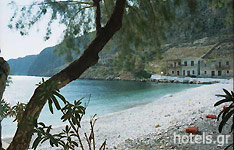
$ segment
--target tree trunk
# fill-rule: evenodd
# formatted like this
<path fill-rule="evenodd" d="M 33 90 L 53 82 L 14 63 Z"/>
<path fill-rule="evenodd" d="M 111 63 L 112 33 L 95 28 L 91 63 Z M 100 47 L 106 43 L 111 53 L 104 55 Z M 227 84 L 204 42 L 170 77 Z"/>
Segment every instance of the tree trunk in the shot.
<path fill-rule="evenodd" d="M 7 62 L 1 57 L 0 58 L 0 102 L 2 99 L 2 97 L 5 90 L 7 78 L 9 74 L 9 66 Z M 4 116 L 0 116 L 0 149 L 2 149 L 2 136 L 1 132 L 2 134 L 1 129 L 2 131 L 1 123 L 3 118 L 2 117 Z"/>
<path fill-rule="evenodd" d="M 98 54 L 117 31 L 121 28 L 123 15 L 124 13 L 126 0 L 116 0 L 116 4 L 110 19 L 100 32 L 84 52 L 81 57 L 70 64 L 70 65 L 60 72 L 53 76 L 45 82 L 50 82 L 54 81 L 58 83 L 57 89 L 60 89 L 65 86 L 72 81 L 78 79 L 85 70 L 97 63 L 99 58 Z M 33 125 L 30 124 L 30 120 L 38 119 L 40 113 L 42 109 L 46 102 L 46 100 L 42 98 L 38 102 L 36 98 L 40 90 L 40 85 L 35 91 L 29 102 L 23 115 L 23 117 L 19 124 L 13 140 L 7 150 L 25 150 L 29 148 L 30 143 L 32 135 Z"/>
<path fill-rule="evenodd" d="M 7 62 L 1 57 L 0 58 L 0 100 L 1 100 L 5 89 L 6 85 L 7 78 L 9 74 L 9 66 Z"/>

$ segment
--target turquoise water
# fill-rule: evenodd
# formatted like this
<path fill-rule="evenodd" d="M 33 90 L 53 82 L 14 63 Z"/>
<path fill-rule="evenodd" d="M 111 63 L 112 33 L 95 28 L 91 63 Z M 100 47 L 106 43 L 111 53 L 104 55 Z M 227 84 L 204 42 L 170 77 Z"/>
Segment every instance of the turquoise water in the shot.
<path fill-rule="evenodd" d="M 184 84 L 162 84 L 141 82 L 127 81 L 113 81 L 91 80 L 78 80 L 71 83 L 61 90 L 61 92 L 65 97 L 65 98 L 71 102 L 80 98 L 84 97 L 83 102 L 86 103 L 91 93 L 90 102 L 87 109 L 86 113 L 85 118 L 88 118 L 95 114 L 99 115 L 98 116 L 123 110 L 139 105 L 145 104 L 153 101 L 167 94 L 172 94 L 189 88 L 198 87 L 198 85 Z M 23 102 L 27 102 L 32 95 L 35 88 L 36 88 L 35 84 L 41 81 L 41 77 L 19 76 L 12 76 L 13 83 L 7 88 L 4 94 L 4 99 L 13 105 L 18 101 Z M 48 109 L 48 105 L 46 105 L 43 110 L 39 119 L 39 121 L 44 121 L 47 125 L 51 124 L 55 126 L 59 126 L 63 124 L 59 119 L 61 115 L 59 112 L 55 112 L 53 116 Z M 16 123 L 12 123 L 12 119 L 8 118 L 3 121 L 3 137 L 12 135 L 15 131 L 16 127 Z"/>

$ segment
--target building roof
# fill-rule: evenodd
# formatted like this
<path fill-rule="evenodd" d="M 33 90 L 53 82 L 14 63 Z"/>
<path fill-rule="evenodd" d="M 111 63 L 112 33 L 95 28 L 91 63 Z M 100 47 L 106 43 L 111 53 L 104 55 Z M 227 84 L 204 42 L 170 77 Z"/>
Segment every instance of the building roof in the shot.
<path fill-rule="evenodd" d="M 215 45 L 207 54 L 202 57 L 204 59 L 214 59 L 223 58 L 221 59 L 226 58 L 230 58 L 234 59 L 232 58 L 233 56 L 233 41 L 232 39 L 228 39 L 228 40 L 223 41 Z"/>
<path fill-rule="evenodd" d="M 163 55 L 164 60 L 174 60 L 178 59 L 195 58 L 200 58 L 204 55 L 213 47 L 215 46 L 213 45 L 209 45 L 207 46 L 200 46 L 188 47 L 172 48 L 168 49 Z"/>

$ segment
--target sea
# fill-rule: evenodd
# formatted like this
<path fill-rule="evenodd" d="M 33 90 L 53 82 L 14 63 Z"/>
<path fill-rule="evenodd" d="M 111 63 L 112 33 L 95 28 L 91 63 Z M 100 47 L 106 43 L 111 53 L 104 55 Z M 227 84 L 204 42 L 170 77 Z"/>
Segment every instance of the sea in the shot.
<path fill-rule="evenodd" d="M 96 114 L 100 116 L 125 110 L 134 107 L 152 102 L 158 100 L 159 98 L 168 94 L 173 94 L 187 89 L 197 87 L 201 85 L 193 84 L 181 84 L 163 83 L 147 82 L 125 81 L 117 81 L 95 80 L 89 80 L 79 79 L 72 82 L 60 90 L 61 94 L 71 103 L 75 100 L 79 100 L 82 99 L 82 104 L 84 105 L 88 104 L 87 106 L 86 113 L 83 119 L 89 118 Z M 6 88 L 3 98 L 12 106 L 19 102 L 27 103 L 32 95 L 37 85 L 42 79 L 43 77 L 27 76 L 11 76 L 12 83 L 8 86 Z M 52 125 L 53 127 L 57 127 L 66 124 L 60 120 L 61 112 L 55 110 L 54 114 L 51 114 L 48 107 L 48 104 L 46 104 L 43 109 L 39 118 L 38 122 L 43 122 L 47 125 Z M 13 136 L 16 130 L 17 124 L 16 122 L 13 122 L 14 118 L 5 118 L 2 122 L 2 137 L 9 137 Z M 48 77 L 44 77 L 44 80 L 48 79 Z"/>

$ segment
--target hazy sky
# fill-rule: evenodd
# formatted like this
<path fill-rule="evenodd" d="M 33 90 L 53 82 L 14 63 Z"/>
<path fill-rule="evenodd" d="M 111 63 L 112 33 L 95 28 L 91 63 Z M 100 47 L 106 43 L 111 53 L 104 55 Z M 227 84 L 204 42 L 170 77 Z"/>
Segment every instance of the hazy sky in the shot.
<path fill-rule="evenodd" d="M 14 30 L 10 30 L 7 25 L 8 25 L 10 18 L 13 14 L 13 10 L 11 10 L 11 7 L 7 5 L 10 1 L 11 0 L 0 0 L 0 48 L 2 52 L 1 52 L 0 56 L 5 57 L 3 58 L 7 60 L 13 58 L 23 57 L 27 55 L 36 54 L 40 53 L 43 49 L 47 47 L 56 45 L 61 39 L 62 31 L 64 30 L 64 26 L 55 23 L 52 27 L 52 35 L 50 39 L 51 40 L 46 41 L 42 40 L 45 34 L 46 24 L 46 18 L 42 20 L 37 24 L 29 31 L 29 35 L 25 36 L 21 36 L 18 32 Z M 27 5 L 28 5 L 34 0 L 19 0 L 17 3 L 18 6 Z M 39 33 L 36 29 L 40 29 Z"/>

